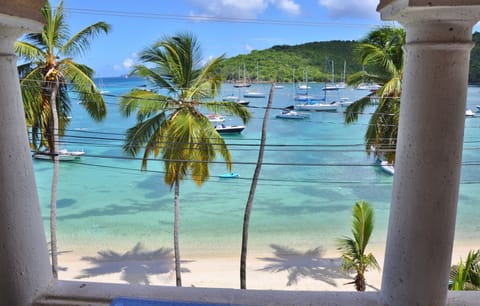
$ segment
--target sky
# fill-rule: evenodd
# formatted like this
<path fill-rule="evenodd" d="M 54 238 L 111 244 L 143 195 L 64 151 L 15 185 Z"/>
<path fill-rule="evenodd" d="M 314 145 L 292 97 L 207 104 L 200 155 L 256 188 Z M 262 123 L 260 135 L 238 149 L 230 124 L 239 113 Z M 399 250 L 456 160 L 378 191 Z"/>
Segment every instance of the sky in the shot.
<path fill-rule="evenodd" d="M 137 60 L 137 53 L 160 39 L 180 33 L 191 32 L 196 36 L 201 45 L 204 60 L 224 54 L 229 57 L 269 48 L 275 45 L 294 45 L 317 41 L 344 40 L 358 40 L 364 38 L 369 31 L 383 24 L 376 9 L 379 0 L 135 0 L 64 0 L 64 9 L 72 35 L 83 28 L 99 21 L 103 21 L 111 25 L 112 29 L 108 35 L 95 38 L 90 48 L 82 58 L 75 58 L 79 62 L 88 65 L 96 71 L 96 77 L 120 76 L 128 73 Z M 50 0 L 53 7 L 57 6 L 58 0 Z"/>

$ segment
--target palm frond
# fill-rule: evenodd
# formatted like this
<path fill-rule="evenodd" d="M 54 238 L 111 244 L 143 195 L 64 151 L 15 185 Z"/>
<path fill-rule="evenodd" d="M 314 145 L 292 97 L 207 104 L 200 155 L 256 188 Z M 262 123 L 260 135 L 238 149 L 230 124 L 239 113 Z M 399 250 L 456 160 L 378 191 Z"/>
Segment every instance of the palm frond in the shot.
<path fill-rule="evenodd" d="M 138 113 L 137 114 L 137 121 L 142 121 L 147 118 L 158 112 L 169 112 L 175 110 L 178 105 L 175 101 L 171 100 L 167 97 L 150 91 L 134 89 L 126 95 L 122 96 L 120 103 L 120 111 L 123 116 L 128 117 L 134 112 Z"/>
<path fill-rule="evenodd" d="M 92 78 L 93 70 L 87 66 L 73 62 L 71 59 L 67 58 L 62 60 L 59 64 L 64 74 L 66 79 L 78 95 L 82 105 L 86 110 L 92 119 L 99 121 L 103 120 L 106 117 L 107 113 L 106 105 L 104 99 Z"/>
<path fill-rule="evenodd" d="M 353 219 L 352 232 L 354 239 L 358 244 L 359 248 L 359 253 L 363 254 L 364 253 L 372 232 L 374 223 L 373 216 L 373 211 L 369 205 L 366 201 L 357 201 L 354 206 L 353 211 Z"/>
<path fill-rule="evenodd" d="M 146 120 L 139 122 L 134 126 L 128 129 L 126 135 L 126 139 L 125 143 L 123 147 L 124 152 L 131 156 L 135 156 L 138 154 L 142 147 L 147 146 L 144 148 L 150 152 L 158 152 L 158 150 L 164 143 L 164 142 L 158 130 L 165 129 L 167 124 L 166 117 L 164 113 L 159 113 Z M 159 155 L 157 153 L 155 156 Z"/>
<path fill-rule="evenodd" d="M 107 34 L 111 31 L 111 26 L 104 22 L 98 22 L 94 24 L 89 26 L 88 26 L 81 30 L 70 38 L 60 49 L 61 53 L 67 56 L 76 56 L 83 55 L 90 47 L 92 39 L 102 34 Z"/>
<path fill-rule="evenodd" d="M 354 102 L 347 107 L 344 112 L 344 120 L 345 124 L 350 124 L 356 122 L 358 119 L 359 114 L 363 112 L 365 108 L 371 105 L 372 105 L 371 99 L 374 95 L 374 93 L 372 93 Z"/>
<path fill-rule="evenodd" d="M 37 62 L 42 60 L 45 59 L 45 52 L 36 45 L 33 44 L 28 42 L 19 40 L 15 42 L 15 52 L 20 59 L 29 62 Z"/>
<path fill-rule="evenodd" d="M 244 106 L 238 103 L 232 102 L 227 102 L 221 101 L 223 102 L 208 102 L 202 103 L 202 106 L 208 110 L 215 113 L 219 113 L 236 116 L 241 119 L 243 123 L 248 123 L 252 116 L 251 112 Z"/>
<path fill-rule="evenodd" d="M 42 40 L 46 48 L 46 52 L 51 54 L 52 56 L 57 48 L 61 47 L 64 42 L 68 39 L 69 34 L 69 29 L 68 25 L 65 21 L 65 17 L 63 7 L 63 0 L 61 0 L 57 5 L 56 9 L 53 11 L 49 1 L 46 2 L 46 4 L 42 10 L 42 13 L 46 21 L 42 35 Z"/>
<path fill-rule="evenodd" d="M 137 75 L 141 77 L 146 79 L 157 87 L 166 89 L 169 93 L 174 94 L 178 96 L 179 94 L 176 87 L 172 82 L 170 76 L 164 73 L 160 70 L 154 69 L 149 68 L 144 65 L 136 65 L 132 71 L 130 75 Z"/>

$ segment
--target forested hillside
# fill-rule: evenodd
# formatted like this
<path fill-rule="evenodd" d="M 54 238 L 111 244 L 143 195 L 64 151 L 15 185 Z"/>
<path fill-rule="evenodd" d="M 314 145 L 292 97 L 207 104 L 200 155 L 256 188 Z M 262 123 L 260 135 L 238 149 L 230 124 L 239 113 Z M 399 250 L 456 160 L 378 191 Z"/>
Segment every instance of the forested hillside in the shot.
<path fill-rule="evenodd" d="M 334 70 L 336 77 L 336 81 L 339 81 L 344 70 L 344 63 L 346 63 L 346 74 L 352 73 L 362 69 L 361 65 L 354 55 L 353 49 L 357 42 L 353 41 L 329 41 L 327 42 L 313 42 L 295 46 L 279 45 L 266 50 L 254 51 L 246 55 L 241 55 L 227 59 L 222 68 L 222 75 L 229 81 L 233 81 L 243 77 L 243 68 L 245 64 L 247 77 L 252 81 L 257 81 L 257 66 L 258 68 L 258 81 L 267 81 L 288 82 L 292 82 L 292 76 L 295 75 L 296 81 L 303 81 L 305 77 L 305 72 L 308 67 L 308 79 L 312 81 L 324 82 L 331 79 L 332 60 L 334 64 Z"/>
<path fill-rule="evenodd" d="M 352 50 L 358 42 L 354 41 L 329 41 L 325 42 L 312 42 L 293 46 L 283 45 L 275 46 L 265 50 L 253 51 L 249 54 L 245 55 L 241 55 L 227 59 L 222 68 L 222 75 L 228 81 L 233 81 L 243 77 L 243 68 L 245 64 L 247 77 L 252 81 L 256 81 L 257 75 L 257 65 L 258 67 L 258 77 L 259 81 L 291 82 L 294 73 L 296 81 L 303 81 L 305 77 L 305 70 L 308 66 L 308 79 L 312 81 L 323 82 L 331 79 L 331 61 L 334 61 L 334 70 L 336 77 L 336 82 L 340 80 L 343 73 L 344 62 L 346 62 L 346 75 L 362 70 L 362 66 Z M 473 84 L 480 84 L 480 32 L 474 32 L 473 37 L 474 47 L 471 54 L 469 78 L 469 82 Z"/>

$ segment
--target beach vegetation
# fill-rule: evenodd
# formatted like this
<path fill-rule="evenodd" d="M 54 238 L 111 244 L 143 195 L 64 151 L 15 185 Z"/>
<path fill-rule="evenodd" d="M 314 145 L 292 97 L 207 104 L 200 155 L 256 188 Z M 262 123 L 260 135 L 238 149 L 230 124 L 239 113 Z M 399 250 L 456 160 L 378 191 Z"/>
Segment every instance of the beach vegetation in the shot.
<path fill-rule="evenodd" d="M 400 98 L 402 87 L 403 65 L 403 46 L 405 42 L 405 31 L 401 28 L 383 27 L 371 31 L 363 41 L 356 47 L 355 52 L 359 56 L 364 69 L 348 76 L 347 83 L 352 86 L 357 86 L 363 83 L 371 83 L 380 85 L 379 89 L 356 101 L 347 107 L 344 113 L 344 120 L 347 125 L 357 121 L 359 115 L 369 106 L 376 105 L 365 133 L 365 147 L 368 154 L 373 152 L 376 156 L 394 163 L 400 110 Z"/>
<path fill-rule="evenodd" d="M 354 204 L 352 213 L 353 221 L 351 230 L 353 237 L 344 236 L 338 240 L 338 249 L 342 254 L 342 261 L 341 270 L 350 273 L 355 273 L 354 281 L 347 284 L 354 284 L 357 291 L 365 291 L 366 285 L 365 273 L 369 268 L 378 269 L 381 269 L 376 259 L 372 253 L 367 253 L 366 250 L 367 246 L 374 228 L 374 212 L 371 206 L 367 201 L 359 200 Z"/>
<path fill-rule="evenodd" d="M 480 250 L 470 250 L 464 262 L 461 258 L 459 263 L 451 267 L 449 287 L 450 290 L 480 290 Z"/>
<path fill-rule="evenodd" d="M 27 34 L 14 45 L 20 62 L 18 69 L 27 125 L 30 135 L 30 146 L 34 151 L 44 150 L 51 155 L 54 167 L 53 171 L 51 193 L 50 235 L 52 270 L 54 277 L 58 277 L 57 243 L 56 234 L 56 198 L 59 168 L 58 152 L 59 148 L 59 140 L 63 135 L 70 122 L 70 99 L 67 91 L 73 90 L 91 118 L 99 122 L 106 117 L 107 112 L 104 100 L 93 80 L 94 70 L 87 66 L 74 61 L 74 57 L 85 54 L 91 44 L 92 39 L 102 34 L 108 34 L 111 26 L 103 22 L 98 22 L 84 28 L 75 34 L 70 36 L 69 25 L 66 20 L 62 0 L 58 4 L 56 9 L 52 9 L 50 1 L 46 1 L 42 14 L 45 20 L 45 24 L 41 33 Z"/>
<path fill-rule="evenodd" d="M 226 168 L 231 172 L 232 158 L 226 143 L 201 110 L 206 110 L 238 117 L 246 124 L 252 115 L 247 108 L 239 103 L 210 101 L 211 97 L 217 96 L 222 80 L 213 73 L 218 65 L 224 60 L 224 56 L 216 57 L 203 64 L 198 40 L 192 33 L 180 33 L 173 36 L 161 39 L 140 52 L 139 57 L 141 63 L 135 66 L 130 74 L 140 76 L 153 85 L 152 90 L 134 89 L 121 98 L 120 109 L 122 114 L 127 117 L 136 112 L 136 124 L 127 130 L 125 143 L 123 149 L 127 155 L 136 156 L 143 150 L 141 169 L 146 170 L 150 155 L 159 158 L 164 162 L 165 170 L 164 182 L 174 189 L 174 246 L 176 285 L 182 286 L 179 238 L 180 210 L 180 182 L 189 175 L 199 187 L 209 178 L 209 164 L 217 159 L 217 152 L 225 161 Z M 168 93 L 162 95 L 158 90 Z"/>

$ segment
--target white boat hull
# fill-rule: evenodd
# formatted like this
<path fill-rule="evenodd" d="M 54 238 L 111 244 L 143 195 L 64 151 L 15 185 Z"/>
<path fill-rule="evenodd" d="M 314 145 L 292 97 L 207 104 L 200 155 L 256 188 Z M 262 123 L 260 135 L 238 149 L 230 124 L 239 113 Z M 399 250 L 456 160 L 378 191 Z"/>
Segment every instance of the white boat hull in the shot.
<path fill-rule="evenodd" d="M 61 150 L 58 154 L 58 159 L 61 161 L 69 161 L 80 160 L 81 156 L 82 156 L 86 153 L 82 151 L 71 151 Z M 52 156 L 50 153 L 46 152 L 35 152 L 32 156 L 33 158 L 43 160 L 52 160 Z"/>
<path fill-rule="evenodd" d="M 383 171 L 392 175 L 394 175 L 394 166 L 387 161 L 382 161 L 380 165 Z"/>
<path fill-rule="evenodd" d="M 265 93 L 257 92 L 248 92 L 244 94 L 243 97 L 248 98 L 264 98 L 266 96 Z"/>
<path fill-rule="evenodd" d="M 237 125 L 231 126 L 226 126 L 219 125 L 215 126 L 216 131 L 221 134 L 228 134 L 241 133 L 245 128 L 245 126 L 244 125 L 240 125 L 236 126 Z"/>
<path fill-rule="evenodd" d="M 309 117 L 309 114 L 301 113 L 294 111 L 287 111 L 289 112 L 285 112 L 276 115 L 276 118 L 285 119 L 305 119 Z"/>
<path fill-rule="evenodd" d="M 303 103 L 299 104 L 296 104 L 294 107 L 295 110 L 304 111 L 330 111 L 334 112 L 337 111 L 337 103 L 332 104 L 318 103 L 311 103 L 313 104 L 307 103 Z"/>

